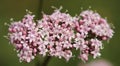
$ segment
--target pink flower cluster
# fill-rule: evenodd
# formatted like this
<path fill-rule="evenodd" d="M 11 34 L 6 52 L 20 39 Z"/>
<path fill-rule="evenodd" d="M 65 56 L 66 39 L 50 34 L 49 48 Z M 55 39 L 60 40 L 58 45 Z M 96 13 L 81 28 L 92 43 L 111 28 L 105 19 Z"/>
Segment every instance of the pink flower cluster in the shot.
<path fill-rule="evenodd" d="M 77 39 L 79 38 L 80 35 L 80 38 L 81 36 L 83 40 L 81 41 L 82 43 L 79 42 L 75 44 L 73 44 L 76 49 L 78 49 L 79 47 L 80 51 L 80 57 L 83 61 L 87 61 L 88 60 L 88 56 L 91 55 L 93 56 L 93 58 L 99 57 L 101 55 L 100 53 L 100 49 L 102 49 L 102 41 L 105 40 L 110 40 L 108 39 L 112 38 L 114 32 L 109 25 L 106 20 L 107 19 L 101 18 L 101 16 L 99 14 L 94 12 L 90 10 L 85 10 L 87 11 L 83 11 L 80 15 L 81 18 L 80 19 L 78 22 L 75 22 L 76 28 L 75 28 L 77 32 L 78 33 L 75 33 L 79 35 L 78 38 L 74 38 Z"/>
<path fill-rule="evenodd" d="M 89 10 L 84 11 L 78 16 L 73 17 L 71 16 L 67 13 L 61 13 L 60 10 L 56 10 L 50 15 L 43 14 L 43 18 L 42 19 L 37 21 L 37 23 L 35 23 L 34 19 L 34 15 L 28 14 L 21 20 L 23 21 L 13 22 L 9 27 L 9 38 L 11 42 L 15 47 L 18 53 L 18 57 L 20 57 L 20 61 L 24 61 L 29 62 L 34 59 L 37 54 L 45 56 L 54 56 L 60 58 L 65 58 L 68 62 L 69 60 L 69 59 L 73 57 L 72 50 L 73 49 L 80 50 L 80 52 L 79 59 L 80 57 L 83 61 L 87 61 L 88 60 L 88 56 L 91 55 L 95 58 L 101 55 L 100 53 L 100 49 L 102 49 L 102 41 L 104 40 L 108 40 L 111 38 L 112 38 L 114 32 L 109 25 L 106 20 L 106 19 L 101 18 L 101 17 L 99 14 Z"/>
<path fill-rule="evenodd" d="M 20 61 L 24 61 L 23 60 L 27 62 L 30 62 L 33 58 L 34 60 L 34 57 L 39 50 L 38 49 L 39 43 L 38 45 L 38 40 L 39 36 L 37 32 L 38 31 L 36 27 L 36 23 L 33 21 L 34 15 L 26 14 L 28 15 L 24 15 L 26 16 L 22 19 L 22 21 L 15 22 L 11 23 L 10 27 L 9 28 L 9 35 L 10 41 L 15 47 L 18 53 L 18 57 L 20 57 Z"/>
<path fill-rule="evenodd" d="M 67 61 L 72 57 L 72 53 L 71 49 L 73 48 L 72 41 L 73 38 L 75 38 L 75 35 L 73 30 L 74 24 L 74 23 L 76 19 L 72 19 L 74 18 L 72 17 L 68 14 L 64 13 L 62 13 L 58 10 L 57 11 L 56 9 L 54 13 L 50 15 L 45 15 L 45 13 L 41 21 L 38 21 L 38 26 L 39 30 L 38 32 L 41 36 L 42 39 L 43 37 L 43 41 L 42 45 L 46 45 L 46 48 L 50 56 L 53 56 L 61 58 L 64 57 Z"/>

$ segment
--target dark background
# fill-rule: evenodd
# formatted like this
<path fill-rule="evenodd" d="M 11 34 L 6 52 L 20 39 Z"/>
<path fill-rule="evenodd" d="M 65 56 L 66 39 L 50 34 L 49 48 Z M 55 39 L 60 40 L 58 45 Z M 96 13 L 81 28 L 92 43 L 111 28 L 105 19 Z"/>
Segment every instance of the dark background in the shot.
<path fill-rule="evenodd" d="M 82 6 L 83 10 L 88 9 L 90 5 L 92 8 L 90 9 L 95 10 L 103 17 L 107 17 L 109 23 L 110 23 L 114 24 L 115 28 L 115 30 L 114 28 L 115 33 L 113 37 L 107 45 L 107 42 L 104 42 L 104 48 L 101 52 L 102 54 L 101 58 L 103 58 L 109 61 L 116 66 L 120 66 L 120 43 L 119 45 L 120 37 L 120 4 L 120 0 L 43 0 L 43 2 L 41 5 L 41 1 L 39 0 L 0 0 L 0 66 L 35 66 L 34 64 L 35 60 L 29 63 L 22 62 L 21 64 L 19 61 L 19 57 L 18 59 L 17 54 L 14 50 L 14 48 L 10 43 L 9 45 L 9 41 L 5 38 L 3 36 L 7 35 L 8 31 L 7 32 L 8 28 L 9 27 L 4 25 L 5 22 L 10 23 L 10 18 L 14 18 L 14 20 L 21 20 L 26 13 L 25 9 L 26 10 L 27 9 L 33 12 L 33 14 L 37 15 L 36 18 L 36 19 L 41 18 L 41 14 L 40 9 L 41 11 L 41 6 L 42 4 L 42 11 L 43 11 L 47 14 L 51 14 L 53 12 L 53 8 L 52 10 L 51 6 L 54 6 L 58 8 L 61 6 L 63 6 L 63 12 L 67 9 L 72 16 L 76 15 L 74 14 L 78 14 L 82 11 L 81 8 Z M 73 58 L 68 62 L 67 63 L 64 59 L 52 58 L 49 63 L 48 66 L 76 66 L 80 63 L 82 63 L 81 60 L 77 59 L 78 58 Z"/>

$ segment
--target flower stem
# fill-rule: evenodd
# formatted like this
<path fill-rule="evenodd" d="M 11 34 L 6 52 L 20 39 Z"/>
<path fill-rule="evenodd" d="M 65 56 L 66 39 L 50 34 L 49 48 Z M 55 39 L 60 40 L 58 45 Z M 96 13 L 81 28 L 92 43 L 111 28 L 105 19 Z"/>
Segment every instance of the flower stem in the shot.
<path fill-rule="evenodd" d="M 35 62 L 35 66 L 41 66 L 41 62 L 37 59 Z"/>
<path fill-rule="evenodd" d="M 38 12 L 37 16 L 38 14 L 37 18 L 38 17 L 39 20 L 42 16 L 42 12 L 41 14 L 43 7 L 43 0 L 39 0 Z"/>
<path fill-rule="evenodd" d="M 51 58 L 51 56 L 46 56 L 43 61 L 43 63 L 40 59 L 40 57 L 37 57 L 35 60 L 35 66 L 47 66 Z M 41 57 L 41 59 L 42 59 L 42 58 Z"/>
<path fill-rule="evenodd" d="M 42 66 L 47 66 L 51 58 L 51 56 L 47 56 L 43 63 L 42 62 Z"/>
<path fill-rule="evenodd" d="M 47 66 L 51 58 L 50 56 L 47 56 L 41 65 L 40 59 L 39 61 L 38 59 L 35 64 L 35 66 Z M 41 14 L 42 11 L 43 5 L 43 0 L 39 0 L 39 4 L 38 13 L 38 18 L 39 20 L 42 16 L 42 12 Z"/>

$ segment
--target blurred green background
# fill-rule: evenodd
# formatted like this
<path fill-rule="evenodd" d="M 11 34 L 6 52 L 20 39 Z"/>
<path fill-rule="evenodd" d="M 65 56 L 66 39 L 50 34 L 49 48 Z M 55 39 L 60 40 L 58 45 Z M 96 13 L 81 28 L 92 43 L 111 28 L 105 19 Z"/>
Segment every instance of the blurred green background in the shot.
<path fill-rule="evenodd" d="M 5 22 L 10 23 L 10 18 L 14 18 L 14 20 L 18 20 L 22 19 L 22 18 L 26 13 L 25 9 L 26 10 L 27 9 L 33 12 L 33 14 L 37 15 L 36 18 L 36 19 L 41 18 L 41 14 L 40 9 L 41 11 L 41 6 L 42 4 L 42 11 L 43 11 L 48 14 L 51 14 L 53 11 L 54 10 L 50 7 L 53 6 L 54 6 L 58 8 L 61 6 L 63 6 L 63 10 L 61 11 L 65 11 L 67 9 L 72 16 L 76 15 L 74 14 L 79 14 L 81 11 L 81 6 L 84 10 L 89 8 L 89 6 L 93 7 L 90 9 L 95 10 L 103 16 L 101 17 L 107 17 L 109 23 L 110 23 L 114 24 L 115 28 L 115 30 L 114 28 L 115 33 L 113 37 L 108 44 L 105 41 L 104 44 L 104 48 L 101 52 L 102 54 L 101 58 L 103 58 L 109 61 L 116 66 L 120 66 L 120 43 L 119 45 L 120 37 L 120 0 L 43 0 L 43 3 L 41 4 L 41 0 L 0 0 L 0 66 L 35 66 L 34 64 L 35 60 L 29 63 L 22 62 L 21 64 L 19 61 L 19 57 L 18 59 L 17 54 L 14 50 L 14 47 L 11 45 L 10 45 L 8 40 L 3 37 L 3 36 L 7 35 L 8 31 L 8 27 L 3 25 Z M 80 63 L 82 63 L 81 60 L 77 59 L 78 58 L 73 58 L 68 62 L 67 63 L 64 59 L 52 58 L 48 65 L 49 66 L 76 66 Z"/>

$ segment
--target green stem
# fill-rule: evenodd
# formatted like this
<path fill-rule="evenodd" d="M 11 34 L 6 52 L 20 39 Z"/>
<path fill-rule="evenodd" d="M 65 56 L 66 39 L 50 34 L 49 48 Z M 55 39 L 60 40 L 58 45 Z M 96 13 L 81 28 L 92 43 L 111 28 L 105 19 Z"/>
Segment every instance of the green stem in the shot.
<path fill-rule="evenodd" d="M 50 56 L 47 56 L 43 62 L 41 65 L 41 63 L 39 59 L 39 57 L 36 61 L 35 66 L 47 66 L 51 58 Z M 42 12 L 41 14 L 43 7 L 43 0 L 39 0 L 39 5 L 38 12 L 38 16 L 37 16 L 39 20 L 42 16 Z"/>
<path fill-rule="evenodd" d="M 37 16 L 38 14 L 37 18 L 38 17 L 39 20 L 42 16 L 42 12 L 41 14 L 43 7 L 43 0 L 39 0 L 38 12 Z"/>
<path fill-rule="evenodd" d="M 47 66 L 51 58 L 50 56 L 47 56 L 43 63 L 42 62 L 42 66 Z"/>
<path fill-rule="evenodd" d="M 47 66 L 51 58 L 51 56 L 46 56 L 41 64 L 40 59 L 40 57 L 38 57 L 34 60 L 37 60 L 35 62 L 35 66 Z"/>
<path fill-rule="evenodd" d="M 35 66 L 41 66 L 40 60 L 37 60 L 40 58 L 37 58 L 35 62 Z"/>

